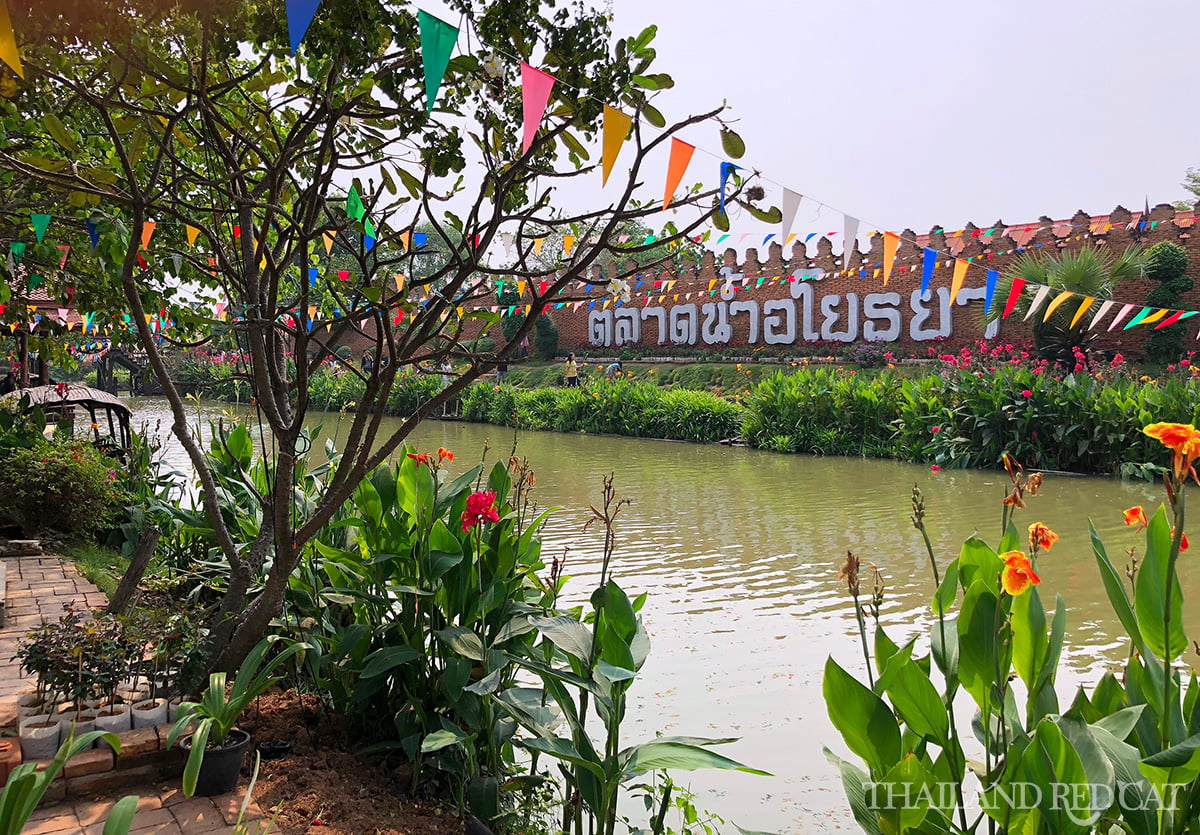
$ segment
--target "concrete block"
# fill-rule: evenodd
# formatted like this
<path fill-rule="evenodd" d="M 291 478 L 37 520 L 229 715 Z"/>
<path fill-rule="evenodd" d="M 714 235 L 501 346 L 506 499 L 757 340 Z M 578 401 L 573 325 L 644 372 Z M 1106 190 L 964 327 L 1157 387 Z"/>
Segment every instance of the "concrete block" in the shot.
<path fill-rule="evenodd" d="M 65 766 L 64 773 L 67 778 L 79 777 L 111 771 L 114 765 L 114 759 L 112 749 L 104 748 L 100 749 L 85 750 L 69 761 Z"/>

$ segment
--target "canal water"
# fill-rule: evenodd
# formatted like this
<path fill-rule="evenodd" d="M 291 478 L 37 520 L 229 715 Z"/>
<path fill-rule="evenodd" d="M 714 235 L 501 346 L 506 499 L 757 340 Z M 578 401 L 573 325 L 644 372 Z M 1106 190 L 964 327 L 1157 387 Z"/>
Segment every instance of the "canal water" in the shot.
<path fill-rule="evenodd" d="M 880 568 L 886 585 L 882 620 L 897 643 L 927 632 L 932 578 L 920 536 L 910 523 L 910 494 L 915 483 L 925 495 L 929 528 L 942 566 L 955 557 L 963 540 L 975 532 L 995 544 L 1007 479 L 1003 472 L 931 472 L 928 467 L 885 461 L 785 455 L 712 445 L 533 432 L 467 423 L 428 421 L 410 439 L 417 450 L 451 449 L 466 470 L 490 442 L 492 460 L 506 457 L 514 442 L 536 469 L 536 497 L 543 507 L 560 507 L 545 527 L 546 558 L 567 548 L 568 598 L 586 600 L 598 574 L 602 540 L 597 529 L 583 530 L 606 473 L 613 472 L 618 493 L 633 500 L 620 516 L 614 574 L 628 594 L 650 593 L 644 613 L 654 650 L 631 696 L 630 741 L 649 739 L 657 733 L 740 738 L 722 753 L 775 775 L 769 778 L 737 773 L 679 775 L 697 791 L 700 804 L 746 829 L 786 833 L 855 829 L 838 779 L 821 748 L 847 753 L 827 717 L 821 693 L 821 671 L 828 655 L 859 676 L 864 670 L 850 598 L 835 576 L 848 550 Z M 1063 594 L 1069 610 L 1062 691 L 1095 679 L 1124 654 L 1120 628 L 1104 595 L 1091 551 L 1087 519 L 1092 519 L 1118 565 L 1139 540 L 1123 523 L 1122 509 L 1141 503 L 1150 512 L 1162 499 L 1161 488 L 1144 483 L 1048 475 L 1043 489 L 1015 519 L 1021 528 L 1041 520 L 1060 535 L 1059 543 L 1039 560 L 1043 599 L 1052 607 L 1055 593 Z M 135 421 L 170 425 L 165 400 L 136 400 Z M 1185 558 L 1181 566 L 1185 595 L 1196 589 L 1197 574 Z M 181 470 L 189 469 L 181 447 L 168 442 L 165 454 Z M 1186 627 L 1200 635 L 1200 607 L 1185 607 Z M 229 408 L 216 404 L 201 407 L 203 416 L 214 419 Z M 315 416 L 332 436 L 337 415 Z"/>

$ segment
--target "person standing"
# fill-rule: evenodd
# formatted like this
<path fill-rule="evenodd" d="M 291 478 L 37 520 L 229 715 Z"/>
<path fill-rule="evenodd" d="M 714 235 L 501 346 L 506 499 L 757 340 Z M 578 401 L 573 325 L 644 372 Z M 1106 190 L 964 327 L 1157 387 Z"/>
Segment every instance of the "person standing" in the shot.
<path fill-rule="evenodd" d="M 506 382 L 508 371 L 507 361 L 500 361 L 496 368 L 498 383 L 503 384 Z"/>
<path fill-rule="evenodd" d="M 571 388 L 579 386 L 579 379 L 578 368 L 575 356 L 572 352 L 568 357 L 565 366 L 564 374 L 566 387 Z"/>

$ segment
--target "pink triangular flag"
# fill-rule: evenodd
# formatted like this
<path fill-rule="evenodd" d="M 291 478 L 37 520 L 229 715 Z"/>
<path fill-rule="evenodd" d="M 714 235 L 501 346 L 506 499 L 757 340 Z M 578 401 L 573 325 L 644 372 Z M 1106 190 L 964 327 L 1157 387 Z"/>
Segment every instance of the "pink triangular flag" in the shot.
<path fill-rule="evenodd" d="M 522 61 L 520 66 L 522 81 L 523 133 L 522 154 L 527 153 L 533 141 L 547 106 L 555 80 L 553 76 Z"/>

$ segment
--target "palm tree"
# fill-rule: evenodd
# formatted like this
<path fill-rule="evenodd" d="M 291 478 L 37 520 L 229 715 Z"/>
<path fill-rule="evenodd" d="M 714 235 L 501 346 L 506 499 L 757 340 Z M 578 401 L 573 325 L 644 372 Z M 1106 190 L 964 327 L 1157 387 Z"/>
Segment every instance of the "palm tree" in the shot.
<path fill-rule="evenodd" d="M 1086 355 L 1091 344 L 1099 335 L 1089 331 L 1093 314 L 1100 306 L 1092 302 L 1081 317 L 1075 316 L 1088 298 L 1101 301 L 1111 299 L 1116 286 L 1121 280 L 1143 274 L 1144 248 L 1134 244 L 1118 255 L 1094 247 L 1058 254 L 1026 252 L 1017 259 L 998 289 L 998 298 L 1006 298 L 1014 278 L 1019 278 L 1030 284 L 1049 286 L 1052 290 L 1041 309 L 1034 313 L 1033 337 L 1036 350 L 1044 358 L 1070 367 L 1074 365 L 1075 350 L 1079 349 Z M 1047 319 L 1043 318 L 1048 305 L 1065 290 L 1074 294 L 1061 303 Z M 1023 315 L 1028 312 L 1032 297 L 1023 295 L 1015 310 Z M 1002 305 L 994 305 L 988 316 L 990 321 L 1001 317 Z"/>

